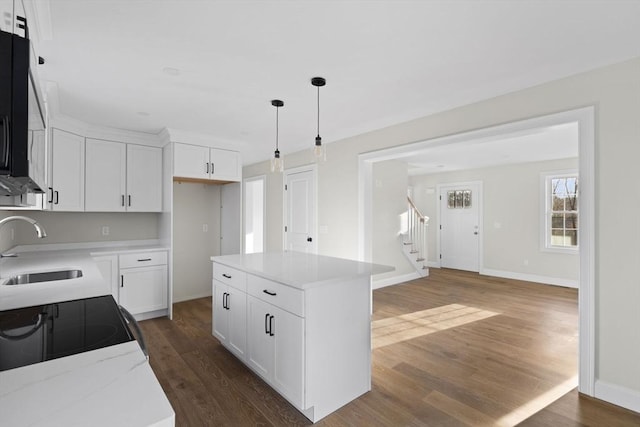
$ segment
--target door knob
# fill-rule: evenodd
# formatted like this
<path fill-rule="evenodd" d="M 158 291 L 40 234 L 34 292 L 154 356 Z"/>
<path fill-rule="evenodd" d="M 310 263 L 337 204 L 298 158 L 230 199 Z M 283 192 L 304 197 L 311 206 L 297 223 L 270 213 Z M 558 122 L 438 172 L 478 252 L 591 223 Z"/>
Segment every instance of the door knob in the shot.
<path fill-rule="evenodd" d="M 312 238 L 310 237 L 308 237 L 307 240 L 307 242 L 312 242 Z"/>

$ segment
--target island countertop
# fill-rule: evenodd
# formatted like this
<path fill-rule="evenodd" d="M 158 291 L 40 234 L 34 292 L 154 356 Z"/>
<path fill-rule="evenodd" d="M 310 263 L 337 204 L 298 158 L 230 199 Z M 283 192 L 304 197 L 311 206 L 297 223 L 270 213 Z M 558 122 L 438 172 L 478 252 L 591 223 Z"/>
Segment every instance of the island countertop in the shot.
<path fill-rule="evenodd" d="M 240 254 L 210 257 L 212 261 L 229 267 L 238 269 L 255 275 L 300 289 L 304 289 L 339 280 L 364 276 L 369 276 L 386 272 L 393 271 L 393 267 L 327 256 L 291 251 L 274 252 L 247 254 Z"/>

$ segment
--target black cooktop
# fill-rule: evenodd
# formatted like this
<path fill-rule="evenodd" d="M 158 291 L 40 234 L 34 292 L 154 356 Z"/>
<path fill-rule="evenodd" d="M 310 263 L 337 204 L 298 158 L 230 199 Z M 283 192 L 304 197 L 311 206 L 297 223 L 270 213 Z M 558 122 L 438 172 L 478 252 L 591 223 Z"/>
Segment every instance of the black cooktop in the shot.
<path fill-rule="evenodd" d="M 3 311 L 0 311 L 0 371 L 7 370 L 32 364 L 127 342 L 135 339 L 128 327 L 112 295 L 103 296 Z"/>

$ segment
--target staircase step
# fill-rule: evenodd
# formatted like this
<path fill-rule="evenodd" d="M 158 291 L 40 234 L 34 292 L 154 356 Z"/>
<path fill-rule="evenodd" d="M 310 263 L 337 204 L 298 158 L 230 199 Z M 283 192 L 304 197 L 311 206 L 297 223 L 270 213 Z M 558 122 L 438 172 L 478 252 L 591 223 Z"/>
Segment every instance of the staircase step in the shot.
<path fill-rule="evenodd" d="M 403 242 L 404 245 L 411 245 L 414 243 L 410 242 Z"/>
<path fill-rule="evenodd" d="M 416 261 L 418 262 L 422 262 L 426 259 L 422 258 L 417 258 Z"/>
<path fill-rule="evenodd" d="M 410 250 L 410 254 L 415 254 L 420 252 L 416 250 L 412 250 L 411 252 Z"/>

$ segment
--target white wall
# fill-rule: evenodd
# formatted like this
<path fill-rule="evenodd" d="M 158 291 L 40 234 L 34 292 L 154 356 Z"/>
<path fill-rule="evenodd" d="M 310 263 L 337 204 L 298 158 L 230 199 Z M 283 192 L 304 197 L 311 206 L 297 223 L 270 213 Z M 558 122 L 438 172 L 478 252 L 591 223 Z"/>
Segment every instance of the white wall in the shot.
<path fill-rule="evenodd" d="M 71 243 L 134 240 L 157 239 L 159 214 L 153 213 L 104 213 L 70 212 L 24 211 L 5 211 L 0 213 L 0 218 L 12 215 L 23 215 L 33 218 L 43 225 L 47 233 L 47 237 L 43 239 L 38 239 L 33 226 L 22 221 L 16 221 L 5 224 L 0 235 L 0 247 L 3 251 L 13 246 L 31 244 Z M 109 226 L 109 236 L 102 236 L 102 226 Z M 15 228 L 15 240 L 11 240 L 11 228 Z"/>
<path fill-rule="evenodd" d="M 173 301 L 178 302 L 212 295 L 212 265 L 210 257 L 220 255 L 220 186 L 214 185 L 191 183 L 173 183 Z M 208 232 L 203 231 L 203 224 L 207 224 Z"/>
<path fill-rule="evenodd" d="M 408 143 L 420 141 L 579 108 L 591 105 L 596 105 L 596 232 L 595 239 L 596 255 L 596 368 L 598 380 L 640 396 L 640 312 L 640 287 L 638 283 L 637 265 L 640 252 L 640 200 L 634 187 L 628 185 L 630 174 L 635 173 L 640 152 L 640 57 L 633 60 L 558 80 L 534 87 L 346 139 L 327 146 L 327 161 L 318 166 L 318 223 L 327 227 L 327 233 L 319 236 L 319 253 L 355 259 L 358 255 L 358 154 Z M 262 162 L 244 168 L 245 178 L 267 173 L 267 245 L 270 250 L 282 249 L 282 176 L 269 173 L 269 162 Z M 310 145 L 307 151 L 290 154 L 282 150 L 287 168 L 313 162 Z"/>
<path fill-rule="evenodd" d="M 408 170 L 406 162 L 394 160 L 390 161 L 378 162 L 373 165 L 373 191 L 372 204 L 373 208 L 372 253 L 372 263 L 393 266 L 396 271 L 377 275 L 376 280 L 384 279 L 388 277 L 401 276 L 417 272 L 405 257 L 402 247 L 402 217 L 407 211 L 407 190 L 409 183 Z"/>
<path fill-rule="evenodd" d="M 438 206 L 436 186 L 440 184 L 475 181 L 483 181 L 483 258 L 480 264 L 481 273 L 490 270 L 496 273 L 514 273 L 522 277 L 540 276 L 547 279 L 546 283 L 569 284 L 577 284 L 579 276 L 579 257 L 577 253 L 573 254 L 544 252 L 540 250 L 540 217 L 542 210 L 541 204 L 540 173 L 578 168 L 578 158 L 570 159 L 528 163 L 429 175 L 411 176 L 410 182 L 414 189 L 414 200 L 419 209 L 430 218 L 427 235 L 428 251 L 428 259 L 431 264 L 437 263 Z"/>

